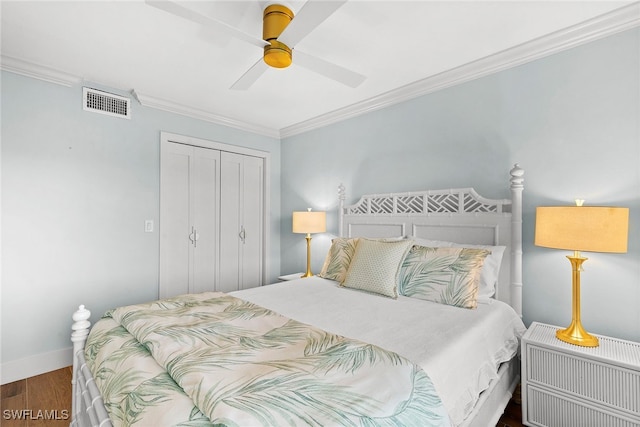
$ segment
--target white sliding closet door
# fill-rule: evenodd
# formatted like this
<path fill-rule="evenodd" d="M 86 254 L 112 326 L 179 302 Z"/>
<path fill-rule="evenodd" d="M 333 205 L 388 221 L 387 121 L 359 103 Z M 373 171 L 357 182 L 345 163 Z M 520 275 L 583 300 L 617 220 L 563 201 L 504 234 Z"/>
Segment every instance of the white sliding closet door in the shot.
<path fill-rule="evenodd" d="M 159 293 L 161 298 L 170 297 L 180 294 L 215 290 L 217 281 L 218 259 L 217 252 L 218 242 L 220 182 L 219 177 L 220 151 L 176 143 L 163 141 L 161 145 L 160 208 L 160 252 Z"/>
<path fill-rule="evenodd" d="M 220 272 L 218 290 L 226 292 L 260 286 L 263 280 L 264 210 L 264 162 L 262 158 L 226 152 L 221 152 L 221 161 L 220 254 Z"/>

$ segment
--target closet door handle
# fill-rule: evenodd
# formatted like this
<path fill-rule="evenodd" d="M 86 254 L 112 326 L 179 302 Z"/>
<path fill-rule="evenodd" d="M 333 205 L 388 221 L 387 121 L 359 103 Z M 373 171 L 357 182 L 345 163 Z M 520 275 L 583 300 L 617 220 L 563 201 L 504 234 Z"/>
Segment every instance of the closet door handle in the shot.
<path fill-rule="evenodd" d="M 199 234 L 198 234 L 196 229 L 192 225 L 192 231 L 190 235 L 189 236 L 190 241 L 193 243 L 194 247 L 197 247 L 197 241 L 199 238 Z"/>
<path fill-rule="evenodd" d="M 246 236 L 245 230 L 243 226 L 241 226 L 241 232 L 240 230 L 239 236 L 243 244 L 245 244 L 245 240 Z"/>

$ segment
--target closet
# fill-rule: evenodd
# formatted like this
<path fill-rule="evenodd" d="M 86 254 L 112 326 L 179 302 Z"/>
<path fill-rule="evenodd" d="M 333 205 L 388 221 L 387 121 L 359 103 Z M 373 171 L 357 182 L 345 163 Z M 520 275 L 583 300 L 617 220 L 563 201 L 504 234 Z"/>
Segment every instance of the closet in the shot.
<path fill-rule="evenodd" d="M 186 293 L 209 291 L 227 292 L 263 285 L 265 276 L 265 158 L 250 154 L 226 151 L 234 148 L 217 143 L 163 133 L 161 140 L 160 169 L 160 248 L 159 297 L 164 298 Z"/>

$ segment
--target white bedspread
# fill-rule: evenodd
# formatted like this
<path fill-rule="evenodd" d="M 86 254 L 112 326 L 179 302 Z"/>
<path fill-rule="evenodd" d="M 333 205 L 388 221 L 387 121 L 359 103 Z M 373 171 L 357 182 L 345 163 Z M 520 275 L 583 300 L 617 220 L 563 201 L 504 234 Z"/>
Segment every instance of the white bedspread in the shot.
<path fill-rule="evenodd" d="M 490 304 L 479 304 L 479 308 L 473 310 L 444 305 L 413 298 L 400 297 L 396 300 L 385 297 L 340 287 L 336 282 L 316 277 L 312 277 L 230 293 L 236 296 L 270 309 L 293 319 L 348 337 L 365 341 L 395 352 L 420 365 L 430 376 L 454 425 L 460 424 L 467 416 L 477 401 L 479 395 L 497 375 L 497 368 L 501 363 L 511 359 L 518 351 L 520 337 L 524 334 L 525 326 L 512 308 L 506 304 L 496 301 Z"/>

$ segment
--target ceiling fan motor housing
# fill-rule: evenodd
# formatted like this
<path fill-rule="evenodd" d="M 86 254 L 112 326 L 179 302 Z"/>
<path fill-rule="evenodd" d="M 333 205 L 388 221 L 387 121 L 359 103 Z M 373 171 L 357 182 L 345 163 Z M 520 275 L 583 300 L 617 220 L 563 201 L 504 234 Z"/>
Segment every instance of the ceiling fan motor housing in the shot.
<path fill-rule="evenodd" d="M 264 54 L 263 59 L 269 66 L 277 68 L 286 68 L 292 63 L 292 50 L 286 45 L 276 40 L 285 28 L 289 25 L 294 16 L 293 12 L 285 6 L 276 4 L 272 4 L 265 8 L 263 15 L 263 39 L 271 44 L 264 47 Z"/>

